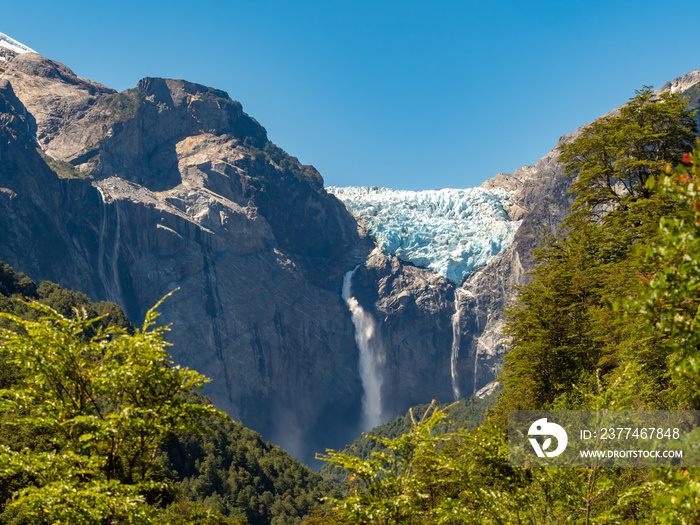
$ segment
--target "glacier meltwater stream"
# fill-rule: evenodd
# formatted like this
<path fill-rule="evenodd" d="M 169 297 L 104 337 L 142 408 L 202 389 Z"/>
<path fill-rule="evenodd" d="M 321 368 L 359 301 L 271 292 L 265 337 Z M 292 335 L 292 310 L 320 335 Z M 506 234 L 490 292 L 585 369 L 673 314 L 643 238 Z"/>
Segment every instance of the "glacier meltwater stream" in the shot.
<path fill-rule="evenodd" d="M 370 314 L 365 311 L 352 294 L 352 279 L 359 266 L 348 272 L 344 275 L 342 290 L 342 296 L 350 310 L 355 330 L 355 338 L 359 351 L 359 371 L 363 388 L 363 398 L 362 402 L 363 414 L 363 430 L 368 431 L 384 422 L 382 418 L 382 401 L 381 397 L 382 377 L 381 371 L 385 358 L 384 352 L 375 321 Z"/>
<path fill-rule="evenodd" d="M 459 371 L 460 347 L 462 336 L 460 324 L 467 304 L 464 295 L 472 295 L 460 286 L 472 271 L 485 265 L 498 254 L 511 246 L 521 221 L 511 220 L 506 210 L 515 194 L 499 188 L 493 189 L 476 188 L 411 191 L 372 187 L 330 187 L 326 189 L 341 200 L 352 214 L 365 225 L 383 252 L 420 267 L 431 269 L 455 284 L 455 310 L 452 316 L 452 344 L 450 350 L 450 368 L 452 392 L 455 400 L 461 399 Z M 384 359 L 384 350 L 375 350 L 373 345 L 381 343 L 372 339 L 376 328 L 373 320 L 351 296 L 350 288 L 354 270 L 345 275 L 343 286 L 343 298 L 350 308 L 356 331 L 355 337 L 360 350 L 360 371 L 364 388 L 364 412 L 367 426 L 381 420 L 381 377 L 377 363 Z M 477 389 L 476 379 L 478 360 L 475 353 L 473 367 L 473 394 Z M 479 315 L 475 318 L 479 330 Z"/>
<path fill-rule="evenodd" d="M 109 202 L 103 190 L 99 186 L 95 186 L 101 198 L 101 219 L 100 232 L 98 246 L 98 253 L 97 268 L 99 277 L 104 288 L 107 299 L 118 304 L 124 304 L 118 265 L 120 245 L 121 226 L 121 222 L 119 206 L 117 201 L 113 202 L 115 213 L 115 231 L 111 257 L 106 257 L 105 253 L 106 249 L 107 229 L 109 226 L 109 213 L 110 207 Z M 108 260 L 111 265 L 111 283 L 106 271 Z"/>
<path fill-rule="evenodd" d="M 452 331 L 453 339 L 451 349 L 451 357 L 450 361 L 451 367 L 451 372 L 452 388 L 455 402 L 460 399 L 460 391 L 458 381 L 457 361 L 458 362 L 461 338 L 460 321 L 464 306 L 459 303 L 459 294 L 464 292 L 464 290 L 460 288 L 455 288 L 455 312 L 452 316 Z"/>

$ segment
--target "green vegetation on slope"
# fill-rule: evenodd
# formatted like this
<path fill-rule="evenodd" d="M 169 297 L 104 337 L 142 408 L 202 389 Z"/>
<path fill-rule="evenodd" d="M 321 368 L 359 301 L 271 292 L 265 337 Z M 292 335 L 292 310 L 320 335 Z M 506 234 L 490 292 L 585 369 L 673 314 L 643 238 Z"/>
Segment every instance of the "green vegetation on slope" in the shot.
<path fill-rule="evenodd" d="M 516 304 L 508 312 L 507 332 L 512 340 L 501 377 L 505 388 L 487 422 L 474 431 L 440 432 L 438 426 L 446 415 L 439 409 L 398 439 L 379 439 L 385 448 L 367 459 L 333 451 L 324 459 L 350 472 L 351 489 L 345 497 L 335 500 L 335 512 L 317 517 L 313 523 L 411 524 L 456 523 L 505 524 L 517 523 L 550 524 L 687 524 L 700 522 L 700 469 L 662 469 L 586 468 L 511 468 L 507 460 L 507 412 L 520 409 L 700 409 L 700 202 L 700 143 L 691 156 L 697 122 L 678 95 L 666 94 L 657 99 L 645 87 L 617 116 L 601 118 L 586 129 L 578 140 L 562 146 L 560 159 L 569 175 L 576 177 L 574 210 L 557 235 L 550 236 L 540 249 L 532 283 L 522 288 Z"/>
<path fill-rule="evenodd" d="M 692 111 L 700 109 L 700 81 L 686 90 L 681 94 L 681 98 L 686 102 L 686 106 L 689 111 Z M 696 114 L 696 119 L 700 120 L 700 114 Z"/>
<path fill-rule="evenodd" d="M 436 408 L 445 412 L 446 418 L 436 425 L 434 431 L 441 433 L 455 432 L 459 430 L 476 428 L 485 421 L 487 411 L 494 407 L 500 388 L 494 393 L 482 399 L 474 397 L 461 400 L 451 404 L 424 404 L 413 407 L 404 415 L 398 416 L 392 420 L 373 429 L 369 434 L 361 436 L 343 449 L 342 453 L 364 459 L 369 459 L 374 452 L 381 452 L 386 448 L 379 439 L 395 439 L 411 431 L 424 414 L 431 412 Z M 326 462 L 319 470 L 319 474 L 339 487 L 345 487 L 349 480 L 350 472 Z"/>
<path fill-rule="evenodd" d="M 207 508 L 216 510 L 226 516 L 244 516 L 250 525 L 290 525 L 297 524 L 312 511 L 321 506 L 321 498 L 335 493 L 331 485 L 278 447 L 263 441 L 260 435 L 229 419 L 217 419 L 211 418 L 204 422 L 206 432 L 202 435 L 182 434 L 166 447 L 165 465 L 169 475 L 178 481 L 178 487 L 189 500 L 201 503 Z"/>
<path fill-rule="evenodd" d="M 0 444 L 4 461 L 0 467 L 0 524 L 88 523 L 251 524 L 296 524 L 322 504 L 321 497 L 334 493 L 330 485 L 279 448 L 263 441 L 258 434 L 223 416 L 201 416 L 209 402 L 200 395 L 189 394 L 184 397 L 160 386 L 172 370 L 180 380 L 185 380 L 185 370 L 168 366 L 161 340 L 140 341 L 146 334 L 136 332 L 119 307 L 112 303 L 93 303 L 83 294 L 63 289 L 45 280 L 38 287 L 27 277 L 0 263 L 0 310 L 20 317 L 13 319 L 0 317 L 0 328 L 17 330 L 18 325 L 28 322 L 19 334 L 33 329 L 41 347 L 33 347 L 20 337 L 15 344 L 31 352 L 18 361 L 18 351 L 9 344 L 14 335 L 5 332 L 6 339 L 0 344 L 0 390 L 4 411 L 0 417 Z M 35 382 L 38 386 L 64 385 L 57 391 L 77 394 L 78 405 L 91 398 L 100 398 L 97 407 L 70 408 L 45 392 L 22 396 L 32 401 L 18 412 L 17 394 L 30 391 Z M 133 444 L 133 438 L 146 438 L 145 429 L 158 429 L 157 440 L 150 436 L 147 458 Z M 130 376 L 131 389 L 124 390 L 113 382 Z M 119 450 L 104 446 L 121 431 Z M 149 402 L 135 392 L 146 387 L 154 396 Z M 90 467 L 76 470 L 71 467 L 71 457 Z M 118 341 L 124 342 L 121 353 L 108 349 Z M 96 416 L 107 407 L 109 424 Z M 34 381 L 49 369 L 52 378 Z M 66 318 L 56 317 L 42 305 L 48 306 Z M 170 425 L 186 415 L 186 424 Z M 128 357 L 124 351 L 136 348 L 139 352 Z M 119 392 L 130 393 L 128 399 L 115 397 Z M 148 382 L 138 387 L 137 375 Z M 39 409 L 41 417 L 27 417 Z M 25 298 L 41 303 L 32 307 Z M 82 312 L 82 320 L 75 318 L 76 311 Z M 97 322 L 86 321 L 108 314 Z M 153 424 L 162 419 L 167 426 Z"/>

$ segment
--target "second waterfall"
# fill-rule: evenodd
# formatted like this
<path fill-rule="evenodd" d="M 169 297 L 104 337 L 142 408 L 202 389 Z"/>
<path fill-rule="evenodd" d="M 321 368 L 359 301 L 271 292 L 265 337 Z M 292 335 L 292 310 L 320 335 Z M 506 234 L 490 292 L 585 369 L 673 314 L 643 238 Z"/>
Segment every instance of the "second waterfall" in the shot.
<path fill-rule="evenodd" d="M 349 308 L 352 316 L 352 321 L 355 328 L 355 338 L 359 351 L 359 371 L 363 387 L 363 430 L 368 431 L 382 423 L 382 408 L 381 389 L 383 380 L 381 371 L 385 360 L 384 351 L 375 321 L 369 313 L 365 311 L 352 294 L 352 279 L 359 266 L 346 273 L 343 280 L 342 296 Z"/>

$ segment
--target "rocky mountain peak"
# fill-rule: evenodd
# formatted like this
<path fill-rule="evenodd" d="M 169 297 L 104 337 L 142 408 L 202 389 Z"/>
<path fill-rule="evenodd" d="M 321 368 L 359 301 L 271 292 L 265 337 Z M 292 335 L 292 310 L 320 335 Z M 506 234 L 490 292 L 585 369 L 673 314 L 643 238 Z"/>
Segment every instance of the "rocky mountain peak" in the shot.
<path fill-rule="evenodd" d="M 684 75 L 666 83 L 657 90 L 658 93 L 670 91 L 672 93 L 683 92 L 700 82 L 700 68 L 692 71 Z"/>
<path fill-rule="evenodd" d="M 6 61 L 10 58 L 14 57 L 15 55 L 29 53 L 36 53 L 34 50 L 23 44 L 3 33 L 0 33 L 0 61 Z"/>
<path fill-rule="evenodd" d="M 326 446 L 339 446 L 357 431 L 359 393 L 352 324 L 340 296 L 341 276 L 371 250 L 358 234 L 357 224 L 338 200 L 324 192 L 321 175 L 268 141 L 265 129 L 223 91 L 182 80 L 144 77 L 135 87 L 120 93 L 75 75 L 68 67 L 36 54 L 25 53 L 0 63 L 0 132 L 5 140 L 0 146 L 0 258 L 38 279 L 47 279 L 81 291 L 94 298 L 117 301 L 134 321 L 159 299 L 178 286 L 181 290 L 163 306 L 163 318 L 172 323 L 173 359 L 213 378 L 207 392 L 218 406 L 306 460 Z"/>
<path fill-rule="evenodd" d="M 510 220 L 522 220 L 510 247 L 473 272 L 460 287 L 431 271 L 376 252 L 368 258 L 375 246 L 342 203 L 325 191 L 321 175 L 271 143 L 264 128 L 223 91 L 187 81 L 148 77 L 122 93 L 78 76 L 66 66 L 34 53 L 4 49 L 13 56 L 0 63 L 0 258 L 36 280 L 52 280 L 96 299 L 116 301 L 135 322 L 159 299 L 177 287 L 181 290 L 162 305 L 163 320 L 172 323 L 173 360 L 213 378 L 206 390 L 218 407 L 306 461 L 328 446 L 336 448 L 353 438 L 360 425 L 364 381 L 358 374 L 358 347 L 353 319 L 342 296 L 343 276 L 360 264 L 352 279 L 352 292 L 360 306 L 376 321 L 378 342 L 387 352 L 383 364 L 384 415 L 391 416 L 434 397 L 443 400 L 474 393 L 494 379 L 504 349 L 501 339 L 504 306 L 513 298 L 513 286 L 524 283 L 543 228 L 552 229 L 568 212 L 568 183 L 553 151 L 535 164 L 497 177 L 483 186 L 514 191 L 507 210 Z"/>

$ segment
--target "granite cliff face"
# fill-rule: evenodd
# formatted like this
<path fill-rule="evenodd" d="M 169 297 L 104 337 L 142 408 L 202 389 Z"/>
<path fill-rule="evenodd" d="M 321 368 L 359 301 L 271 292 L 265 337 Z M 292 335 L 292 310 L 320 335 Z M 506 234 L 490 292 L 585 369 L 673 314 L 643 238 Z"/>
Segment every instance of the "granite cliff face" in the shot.
<path fill-rule="evenodd" d="M 513 220 L 523 220 L 512 246 L 475 272 L 459 287 L 435 273 L 382 254 L 344 206 L 324 190 L 321 176 L 269 142 L 264 128 L 224 92 L 181 80 L 145 78 L 134 88 L 121 93 L 77 76 L 64 65 L 24 50 L 0 49 L 0 258 L 36 280 L 48 279 L 88 294 L 92 299 L 118 302 L 135 323 L 160 297 L 180 288 L 161 308 L 165 322 L 172 322 L 173 359 L 212 378 L 206 392 L 220 408 L 307 462 L 326 447 L 336 448 L 354 439 L 361 428 L 363 388 L 353 319 L 341 292 L 346 273 L 359 265 L 352 277 L 352 294 L 376 324 L 384 358 L 380 368 L 382 413 L 387 419 L 420 402 L 471 395 L 494 379 L 504 349 L 500 336 L 504 307 L 513 296 L 513 286 L 525 282 L 543 228 L 552 229 L 565 216 L 570 200 L 567 182 L 553 152 L 534 165 L 487 181 L 483 187 L 515 191 L 507 212 Z"/>
<path fill-rule="evenodd" d="M 320 175 L 268 142 L 265 130 L 224 93 L 184 81 L 146 78 L 122 94 L 81 78 L 62 65 L 35 54 L 13 54 L 0 63 L 0 227 L 0 258 L 36 279 L 49 279 L 98 299 L 116 300 L 136 322 L 157 299 L 176 288 L 180 289 L 162 308 L 165 321 L 173 323 L 173 359 L 213 378 L 207 392 L 221 408 L 305 460 L 326 446 L 338 446 L 358 431 L 360 389 L 352 324 L 339 293 L 344 269 L 365 258 L 372 244 L 358 235 L 357 224 L 337 200 L 324 192 Z"/>
<path fill-rule="evenodd" d="M 522 221 L 511 246 L 474 271 L 458 286 L 430 270 L 422 269 L 375 251 L 355 274 L 353 281 L 355 295 L 359 302 L 377 321 L 383 345 L 388 349 L 384 374 L 385 410 L 392 414 L 399 413 L 407 407 L 434 398 L 444 401 L 474 395 L 495 379 L 500 369 L 501 358 L 507 349 L 502 336 L 504 309 L 515 297 L 515 287 L 526 283 L 534 266 L 532 252 L 542 240 L 543 231 L 554 231 L 566 215 L 573 198 L 567 194 L 570 181 L 557 161 L 557 153 L 554 149 L 534 166 L 526 166 L 511 174 L 500 174 L 481 185 L 486 189 L 501 188 L 514 193 L 507 211 L 513 221 Z M 570 140 L 574 134 L 560 139 Z"/>

